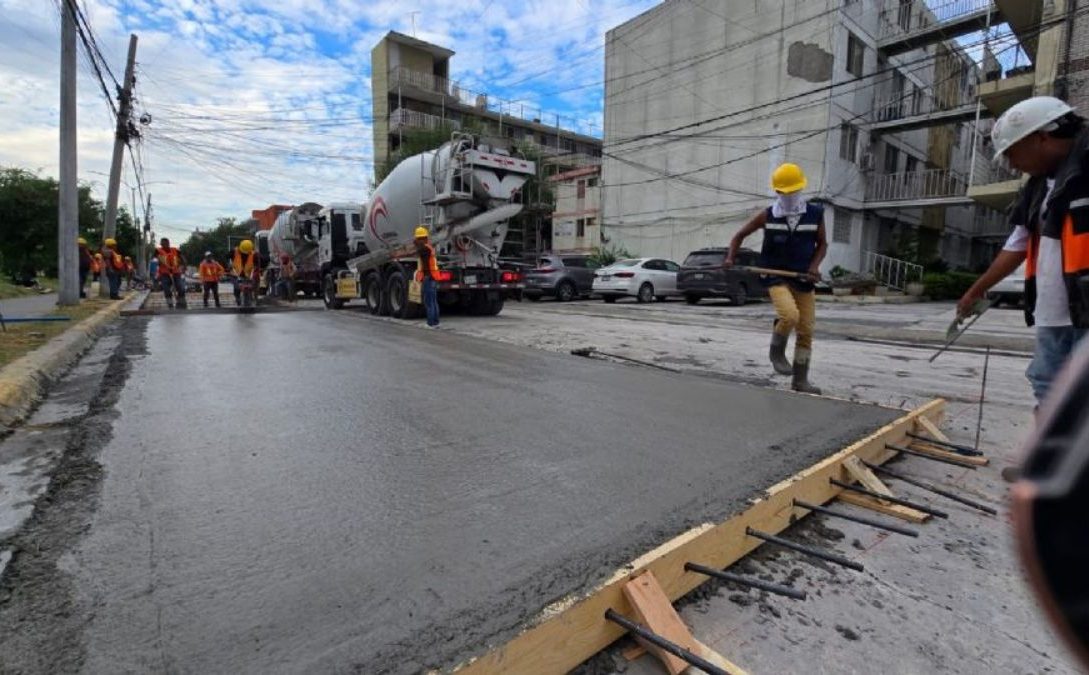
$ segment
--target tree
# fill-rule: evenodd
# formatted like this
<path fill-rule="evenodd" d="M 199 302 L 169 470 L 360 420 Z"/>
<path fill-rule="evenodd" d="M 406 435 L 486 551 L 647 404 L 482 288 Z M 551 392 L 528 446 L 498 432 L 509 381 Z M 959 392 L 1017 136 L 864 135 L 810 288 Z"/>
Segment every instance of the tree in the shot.
<path fill-rule="evenodd" d="M 247 224 L 239 224 L 234 217 L 219 217 L 215 226 L 211 230 L 194 232 L 179 248 L 189 265 L 197 265 L 207 251 L 211 251 L 216 260 L 226 265 L 231 251 L 231 241 L 237 243 L 240 239 L 253 238 L 254 230 Z"/>
<path fill-rule="evenodd" d="M 57 243 L 59 186 L 57 180 L 17 167 L 0 168 L 0 247 L 0 269 L 6 275 L 30 276 L 40 273 L 57 277 Z M 93 198 L 89 185 L 80 185 L 78 192 L 79 231 L 93 249 L 100 249 L 104 208 L 101 202 Z M 135 256 L 138 234 L 130 214 L 122 208 L 118 214 L 116 239 L 123 254 Z"/>

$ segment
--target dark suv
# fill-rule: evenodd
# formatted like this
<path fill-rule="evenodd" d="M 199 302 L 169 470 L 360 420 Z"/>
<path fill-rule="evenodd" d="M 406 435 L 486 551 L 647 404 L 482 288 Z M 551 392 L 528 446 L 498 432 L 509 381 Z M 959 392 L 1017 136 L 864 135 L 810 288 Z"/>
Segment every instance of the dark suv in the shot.
<path fill-rule="evenodd" d="M 587 297 L 591 295 L 594 271 L 599 266 L 585 256 L 575 255 L 557 255 L 551 254 L 540 256 L 537 267 L 526 271 L 523 297 L 535 301 L 544 296 L 552 296 L 561 301 L 569 301 L 579 297 Z"/>
<path fill-rule="evenodd" d="M 677 288 L 689 304 L 695 304 L 705 297 L 727 297 L 736 305 L 743 305 L 750 299 L 756 297 L 767 297 L 767 292 L 757 274 L 739 269 L 724 269 L 723 264 L 728 252 L 728 248 L 705 248 L 690 253 L 683 263 L 677 278 Z M 749 249 L 739 249 L 734 262 L 739 266 L 758 266 L 759 253 Z"/>

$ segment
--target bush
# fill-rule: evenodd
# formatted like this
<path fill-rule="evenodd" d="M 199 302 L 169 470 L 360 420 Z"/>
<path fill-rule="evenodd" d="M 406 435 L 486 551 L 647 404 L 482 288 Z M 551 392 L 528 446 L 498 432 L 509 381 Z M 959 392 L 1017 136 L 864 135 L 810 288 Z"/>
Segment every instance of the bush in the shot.
<path fill-rule="evenodd" d="M 924 294 L 934 300 L 955 300 L 960 298 L 971 286 L 977 280 L 977 275 L 961 272 L 946 272 L 944 273 L 928 273 L 923 276 Z"/>
<path fill-rule="evenodd" d="M 623 247 L 615 246 L 610 247 L 604 246 L 596 248 L 588 257 L 591 262 L 596 264 L 601 267 L 605 267 L 613 264 L 619 260 L 636 257 Z"/>

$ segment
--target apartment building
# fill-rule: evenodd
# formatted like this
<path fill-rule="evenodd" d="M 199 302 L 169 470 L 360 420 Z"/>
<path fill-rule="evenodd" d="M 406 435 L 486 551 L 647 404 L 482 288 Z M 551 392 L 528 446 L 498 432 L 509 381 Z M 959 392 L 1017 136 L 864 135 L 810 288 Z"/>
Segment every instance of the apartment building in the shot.
<path fill-rule="evenodd" d="M 982 142 L 992 111 L 975 103 L 992 55 L 980 32 L 1004 19 L 988 0 L 956 0 L 942 4 L 905 0 L 708 0 L 698 3 L 669 0 L 607 33 L 603 233 L 634 253 L 679 259 L 695 248 L 725 244 L 751 215 L 770 202 L 769 176 L 784 160 L 799 163 L 809 176 L 808 195 L 825 203 L 830 248 L 825 271 L 837 265 L 853 271 L 871 271 L 880 254 L 907 255 L 906 246 L 922 248 L 924 257 L 940 256 L 956 267 L 973 267 L 990 257 L 1005 226 L 1000 212 L 967 196 L 970 183 L 999 180 Z"/>

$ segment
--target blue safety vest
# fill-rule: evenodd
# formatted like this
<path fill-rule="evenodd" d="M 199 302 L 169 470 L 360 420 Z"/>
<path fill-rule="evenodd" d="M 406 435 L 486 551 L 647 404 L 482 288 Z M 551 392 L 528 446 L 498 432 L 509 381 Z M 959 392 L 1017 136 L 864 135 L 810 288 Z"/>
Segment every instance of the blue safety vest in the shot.
<path fill-rule="evenodd" d="M 773 217 L 771 207 L 767 208 L 763 243 L 760 261 L 760 266 L 770 268 L 801 272 L 808 272 L 818 246 L 818 230 L 823 218 L 823 206 L 808 203 L 804 214 L 797 217 L 797 221 L 792 224 L 793 217 Z M 767 276 L 763 278 L 765 285 L 770 286 L 789 282 L 787 278 Z M 813 284 L 789 279 L 790 284 L 801 290 L 812 290 Z"/>

